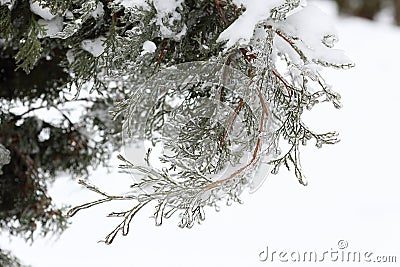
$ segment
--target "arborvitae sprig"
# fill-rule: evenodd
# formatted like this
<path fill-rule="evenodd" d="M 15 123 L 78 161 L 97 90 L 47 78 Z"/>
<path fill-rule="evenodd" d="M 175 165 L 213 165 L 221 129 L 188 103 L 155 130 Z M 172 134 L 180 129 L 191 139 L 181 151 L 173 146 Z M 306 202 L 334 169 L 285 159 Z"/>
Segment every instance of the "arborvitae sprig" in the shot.
<path fill-rule="evenodd" d="M 246 8 L 237 6 L 231 1 L 183 1 L 181 5 L 167 14 L 157 14 L 157 3 L 150 1 L 143 7 L 124 8 L 116 0 L 104 5 L 104 18 L 97 20 L 91 16 L 99 1 L 73 1 L 71 6 L 73 18 L 67 19 L 67 25 L 55 37 L 65 40 L 65 46 L 73 56 L 68 67 L 72 83 L 78 88 L 94 83 L 92 88 L 100 92 L 110 89 L 129 95 L 116 106 L 115 117 L 123 120 L 122 131 L 124 143 L 139 143 L 143 145 L 145 164 L 139 164 L 126 157 L 119 156 L 123 163 L 120 168 L 133 176 L 136 181 L 131 187 L 132 191 L 124 195 L 111 195 L 85 182 L 80 183 L 101 196 L 98 200 L 78 206 L 68 213 L 72 216 L 79 210 L 114 200 L 132 201 L 132 208 L 126 211 L 112 213 L 108 216 L 122 218 L 122 222 L 106 237 L 105 242 L 111 243 L 118 232 L 128 234 L 130 221 L 142 207 L 151 203 L 155 204 L 154 217 L 157 225 L 176 212 L 180 215 L 180 227 L 192 227 L 194 223 L 204 219 L 204 207 L 211 206 L 217 207 L 221 200 L 241 202 L 239 196 L 245 188 L 255 189 L 265 176 L 262 172 L 269 163 L 274 174 L 282 165 L 292 170 L 301 184 L 307 184 L 300 163 L 300 148 L 312 139 L 319 148 L 324 144 L 332 144 L 338 141 L 337 133 L 314 133 L 302 120 L 303 111 L 322 101 L 331 101 L 335 107 L 340 107 L 340 96 L 331 90 L 316 69 L 321 66 L 326 67 L 344 68 L 352 66 L 344 61 L 330 60 L 313 52 L 322 47 L 313 47 L 315 42 L 307 43 L 309 36 L 302 36 L 300 28 L 287 22 L 302 11 L 301 0 L 289 0 L 272 8 L 270 13 L 255 26 L 252 39 L 247 42 L 241 40 L 225 49 L 226 43 L 218 41 L 243 13 Z M 100 55 L 95 55 L 82 47 L 82 40 L 104 37 Z M 332 47 L 335 40 L 334 34 L 328 33 L 317 37 L 318 45 L 322 44 L 324 49 Z M 281 142 L 288 142 L 289 148 L 285 151 L 281 151 Z M 59 0 L 48 1 L 54 11 Z M 256 177 L 256 173 L 261 170 L 261 178 Z M 278 60 L 283 69 L 278 69 Z M 143 47 L 146 42 L 150 47 Z"/>
<path fill-rule="evenodd" d="M 22 68 L 28 75 L 35 65 L 41 55 L 42 49 L 41 43 L 37 36 L 41 35 L 41 36 L 45 35 L 45 30 L 42 25 L 41 26 L 32 15 L 30 22 L 30 27 L 26 35 L 20 42 L 22 44 L 18 52 L 15 56 L 15 58 L 17 65 L 17 69 Z"/>
<path fill-rule="evenodd" d="M 8 39 L 12 29 L 11 24 L 11 12 L 9 8 L 7 6 L 3 5 L 1 6 L 0 7 L 0 38 L 2 38 L 6 40 Z"/>

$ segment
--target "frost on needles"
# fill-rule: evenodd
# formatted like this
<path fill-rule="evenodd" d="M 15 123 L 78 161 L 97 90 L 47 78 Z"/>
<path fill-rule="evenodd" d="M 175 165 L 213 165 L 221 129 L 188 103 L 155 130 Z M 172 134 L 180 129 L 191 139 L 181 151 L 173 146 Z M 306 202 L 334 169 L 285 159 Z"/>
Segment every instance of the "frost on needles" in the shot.
<path fill-rule="evenodd" d="M 89 86 L 100 93 L 106 86 L 129 92 L 130 97 L 116 104 L 114 116 L 123 120 L 125 154 L 120 156 L 122 172 L 132 176 L 135 181 L 127 193 L 119 195 L 110 194 L 83 180 L 79 183 L 100 195 L 98 200 L 75 207 L 68 212 L 70 216 L 83 209 L 99 204 L 116 200 L 124 200 L 132 203 L 131 209 L 111 213 L 108 217 L 120 217 L 122 222 L 103 240 L 109 245 L 119 233 L 128 234 L 130 222 L 145 205 L 155 204 L 154 217 L 157 226 L 174 214 L 178 214 L 180 227 L 191 227 L 205 218 L 205 210 L 208 205 L 219 209 L 219 202 L 241 202 L 240 195 L 248 187 L 252 192 L 261 185 L 268 172 L 277 173 L 282 165 L 291 170 L 302 185 L 307 184 L 300 162 L 300 147 L 312 141 L 318 147 L 339 142 L 337 132 L 316 133 L 301 120 L 304 109 L 311 109 L 318 103 L 327 101 L 340 108 L 340 97 L 325 81 L 319 71 L 325 67 L 346 69 L 354 66 L 343 52 L 333 47 L 339 38 L 329 17 L 316 7 L 299 0 L 197 0 L 143 0 L 85 1 L 33 0 L 36 12 L 47 25 L 52 25 L 51 20 L 63 21 L 63 26 L 49 36 L 43 33 L 43 25 L 32 18 L 32 29 L 27 37 L 38 52 L 42 38 L 58 38 L 68 45 L 68 70 L 73 79 L 71 85 L 78 89 Z M 22 44 L 17 59 L 21 67 L 28 72 L 33 67 L 36 54 L 28 54 Z M 6 15 L 13 7 L 13 1 L 2 1 L 4 15 L 0 22 L 2 28 L 10 30 Z M 89 39 L 81 34 L 89 22 L 95 26 Z M 55 16 L 46 20 L 43 9 Z M 280 149 L 282 142 L 289 143 L 288 150 Z M 44 37 L 38 36 L 39 29 Z"/>

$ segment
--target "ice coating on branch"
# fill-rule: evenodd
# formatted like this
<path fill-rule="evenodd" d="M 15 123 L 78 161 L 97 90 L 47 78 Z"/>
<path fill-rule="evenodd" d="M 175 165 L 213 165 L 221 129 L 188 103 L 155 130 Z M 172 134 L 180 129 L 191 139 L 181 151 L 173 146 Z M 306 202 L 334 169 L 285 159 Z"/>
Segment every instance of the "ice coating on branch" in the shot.
<path fill-rule="evenodd" d="M 326 14 L 314 5 L 308 5 L 297 12 L 289 16 L 286 20 L 275 23 L 274 27 L 287 36 L 298 37 L 292 41 L 304 54 L 309 60 L 332 63 L 336 65 L 349 64 L 350 60 L 344 53 L 344 51 L 337 49 L 331 49 L 337 40 L 337 32 L 334 26 L 332 19 Z M 281 37 L 279 36 L 275 36 L 276 45 L 281 52 L 285 52 L 291 59 L 295 63 L 300 63 L 301 60 L 299 55 L 293 51 L 290 44 Z"/>
<path fill-rule="evenodd" d="M 51 20 L 57 16 L 51 13 L 49 8 L 44 8 L 37 2 L 33 2 L 32 4 L 32 0 L 30 2 L 30 8 L 32 12 L 40 16 L 44 19 L 47 20 Z"/>
<path fill-rule="evenodd" d="M 217 40 L 218 42 L 227 41 L 226 48 L 229 48 L 237 44 L 240 46 L 248 45 L 253 35 L 254 30 L 256 25 L 260 22 L 267 19 L 270 15 L 270 12 L 273 8 L 283 4 L 287 1 L 283 0 L 270 0 L 266 1 L 262 0 L 234 0 L 233 3 L 238 6 L 243 5 L 246 9 L 229 27 L 222 32 Z"/>
<path fill-rule="evenodd" d="M 105 49 L 103 44 L 106 39 L 105 37 L 101 36 L 100 37 L 90 40 L 86 40 L 82 41 L 81 45 L 82 49 L 87 51 L 93 55 L 95 57 L 97 57 L 101 55 L 104 51 L 104 49 Z"/>

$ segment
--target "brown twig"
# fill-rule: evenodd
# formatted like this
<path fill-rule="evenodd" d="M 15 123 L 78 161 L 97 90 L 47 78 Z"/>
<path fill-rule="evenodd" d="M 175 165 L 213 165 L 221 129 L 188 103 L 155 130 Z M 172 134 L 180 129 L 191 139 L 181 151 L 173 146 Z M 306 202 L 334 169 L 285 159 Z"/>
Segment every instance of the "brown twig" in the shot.
<path fill-rule="evenodd" d="M 290 89 L 293 89 L 293 86 L 289 85 L 288 82 L 287 82 L 274 70 L 272 70 L 272 72 L 274 75 L 276 77 L 282 82 L 286 89 L 289 97 L 291 96 Z"/>
<path fill-rule="evenodd" d="M 165 50 L 167 43 L 166 39 L 165 41 L 164 39 L 162 46 L 159 57 L 158 58 L 157 63 L 158 67 L 160 65 L 164 55 Z"/>
<path fill-rule="evenodd" d="M 268 113 L 264 99 L 260 90 L 257 88 L 258 93 L 260 100 L 262 108 L 262 112 L 261 117 L 259 129 L 259 136 L 258 136 L 256 145 L 253 151 L 253 155 L 251 160 L 245 165 L 228 176 L 228 177 L 221 180 L 216 181 L 210 184 L 206 187 L 204 191 L 206 191 L 217 187 L 221 184 L 234 178 L 235 177 L 250 166 L 256 160 L 257 156 L 260 146 L 261 142 L 261 138 L 260 136 L 263 130 L 264 120 L 268 117 Z"/>
<path fill-rule="evenodd" d="M 237 115 L 240 108 L 242 107 L 243 103 L 243 99 L 241 98 L 239 103 L 238 105 L 233 112 L 230 117 L 228 121 L 228 124 L 223 136 L 220 141 L 220 145 L 222 145 L 225 140 L 226 137 L 230 128 L 231 128 L 233 122 Z"/>
<path fill-rule="evenodd" d="M 228 66 L 231 64 L 232 56 L 233 55 L 229 55 L 225 62 L 225 64 L 224 69 L 223 67 L 222 80 L 222 85 L 220 92 L 220 102 L 224 101 L 223 100 L 223 96 L 225 88 L 224 84 L 225 84 L 229 69 L 225 66 Z"/>
<path fill-rule="evenodd" d="M 296 51 L 297 51 L 297 47 L 295 45 L 293 41 L 292 41 L 287 37 L 280 31 L 276 29 L 272 29 L 274 28 L 270 25 L 268 25 L 267 28 L 272 30 L 280 37 L 286 42 Z"/>
<path fill-rule="evenodd" d="M 275 33 L 288 43 L 294 48 L 297 48 L 293 45 L 295 44 L 290 40 L 278 30 L 275 30 Z"/>
<path fill-rule="evenodd" d="M 244 48 L 240 48 L 240 50 L 242 54 L 245 59 L 245 60 L 250 61 L 255 59 L 258 57 L 254 54 L 248 54 L 248 50 L 247 50 Z"/>
<path fill-rule="evenodd" d="M 219 0 L 214 0 L 215 5 L 217 8 L 220 14 L 223 21 L 226 25 L 229 25 L 229 21 L 227 19 L 225 15 L 225 13 L 223 9 Z"/>

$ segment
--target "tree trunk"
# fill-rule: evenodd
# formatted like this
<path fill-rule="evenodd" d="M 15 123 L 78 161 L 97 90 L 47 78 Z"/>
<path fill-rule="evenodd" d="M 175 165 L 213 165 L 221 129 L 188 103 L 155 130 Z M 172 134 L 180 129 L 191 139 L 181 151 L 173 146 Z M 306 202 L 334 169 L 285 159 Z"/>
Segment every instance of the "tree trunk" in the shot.
<path fill-rule="evenodd" d="M 400 26 L 400 0 L 393 0 L 394 2 L 395 14 L 395 18 L 396 24 Z"/>
<path fill-rule="evenodd" d="M 338 4 L 339 12 L 341 13 L 353 15 L 373 20 L 375 15 L 379 12 L 381 8 L 381 4 L 382 0 L 367 0 L 363 1 L 347 0 L 336 0 L 337 6 Z M 400 0 L 393 0 L 396 1 L 400 1 Z"/>
<path fill-rule="evenodd" d="M 375 15 L 380 11 L 381 7 L 381 0 L 369 0 L 367 1 L 363 1 L 361 6 L 360 7 L 357 11 L 357 16 L 373 20 Z"/>
<path fill-rule="evenodd" d="M 351 7 L 350 2 L 349 0 L 336 0 L 337 6 L 338 4 L 339 13 L 350 14 L 354 13 L 353 12 Z"/>

